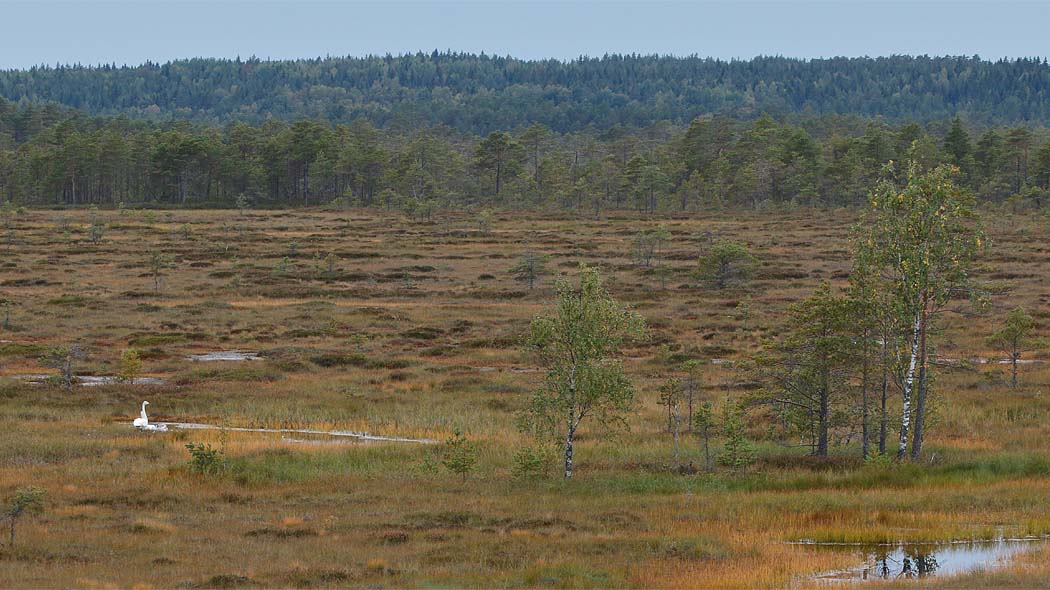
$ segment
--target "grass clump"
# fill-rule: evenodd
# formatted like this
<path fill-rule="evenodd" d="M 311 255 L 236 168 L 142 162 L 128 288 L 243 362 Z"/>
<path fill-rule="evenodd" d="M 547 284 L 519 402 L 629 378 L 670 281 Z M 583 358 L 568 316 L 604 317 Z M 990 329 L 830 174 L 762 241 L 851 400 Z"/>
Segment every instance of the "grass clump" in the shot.
<path fill-rule="evenodd" d="M 272 382 L 281 379 L 283 375 L 279 372 L 273 369 L 265 367 L 214 367 L 195 370 L 183 373 L 174 378 L 173 382 L 179 385 L 220 381 L 245 382 Z"/>
<path fill-rule="evenodd" d="M 45 348 L 34 344 L 6 343 L 8 344 L 0 344 L 0 356 L 39 356 L 45 352 Z"/>

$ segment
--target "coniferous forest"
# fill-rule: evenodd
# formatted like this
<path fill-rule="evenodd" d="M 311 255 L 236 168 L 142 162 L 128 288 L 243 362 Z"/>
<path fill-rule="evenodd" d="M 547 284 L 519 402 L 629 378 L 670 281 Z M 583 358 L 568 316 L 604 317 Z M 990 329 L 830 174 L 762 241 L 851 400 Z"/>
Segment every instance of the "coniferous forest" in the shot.
<path fill-rule="evenodd" d="M 944 162 L 960 167 L 963 182 L 983 199 L 1042 207 L 1050 187 L 1050 134 L 1042 125 L 1049 110 L 1050 67 L 1037 59 L 993 62 L 956 58 L 893 58 L 802 61 L 776 58 L 734 61 L 623 56 L 568 62 L 529 62 L 480 56 L 437 54 L 398 57 L 281 62 L 194 60 L 130 68 L 57 67 L 0 73 L 0 115 L 0 197 L 12 203 L 40 205 L 135 204 L 194 206 L 289 206 L 337 203 L 394 208 L 425 217 L 442 208 L 476 204 L 590 210 L 630 208 L 646 211 L 785 204 L 837 206 L 860 204 L 887 162 L 909 160 L 928 168 Z"/>
<path fill-rule="evenodd" d="M 1043 58 L 989 61 L 974 57 L 905 56 L 800 60 L 778 57 L 728 61 L 696 57 L 618 55 L 562 61 L 555 60 L 525 61 L 509 57 L 434 52 L 430 54 L 334 58 L 288 61 L 193 59 L 137 66 L 59 66 L 0 72 L 0 96 L 14 101 L 53 102 L 104 115 L 124 114 L 157 120 L 184 119 L 223 124 L 230 121 L 260 123 L 272 118 L 291 120 L 307 118 L 345 124 L 363 117 L 378 126 L 446 125 L 465 132 L 482 134 L 540 123 L 560 133 L 619 126 L 648 127 L 661 121 L 684 126 L 698 115 L 719 114 L 748 119 L 768 112 L 778 119 L 794 115 L 854 115 L 900 121 L 931 122 L 961 116 L 980 125 L 1050 122 L 1050 67 Z"/>

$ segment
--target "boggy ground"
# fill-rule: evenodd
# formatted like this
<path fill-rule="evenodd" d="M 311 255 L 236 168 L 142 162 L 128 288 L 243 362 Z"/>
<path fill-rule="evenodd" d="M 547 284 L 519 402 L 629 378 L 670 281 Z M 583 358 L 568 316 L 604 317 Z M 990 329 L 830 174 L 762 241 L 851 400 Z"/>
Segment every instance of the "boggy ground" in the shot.
<path fill-rule="evenodd" d="M 807 587 L 815 573 L 855 564 L 855 555 L 784 543 L 790 541 L 949 540 L 1050 533 L 1050 370 L 1044 362 L 1024 366 L 1018 390 L 1008 388 L 1003 366 L 940 367 L 926 459 L 917 465 L 862 465 L 855 446 L 839 447 L 829 462 L 810 461 L 803 450 L 761 441 L 759 461 L 744 473 L 698 473 L 699 442 L 686 436 L 681 467 L 674 464 L 656 387 L 688 358 L 704 362 L 702 398 L 715 401 L 742 394 L 730 360 L 741 358 L 781 326 L 786 306 L 810 293 L 822 279 L 845 282 L 851 214 L 839 211 L 747 212 L 652 220 L 613 214 L 600 221 L 519 213 L 500 214 L 486 233 L 465 216 L 423 225 L 377 211 L 98 212 L 106 227 L 98 244 L 89 242 L 90 211 L 32 211 L 18 216 L 3 237 L 0 288 L 13 302 L 11 328 L 0 335 L 0 421 L 0 495 L 31 484 L 48 490 L 46 513 L 21 521 L 15 548 L 0 550 L 0 587 L 634 587 Z M 600 264 L 612 292 L 650 320 L 651 339 L 628 349 L 626 365 L 641 394 L 628 434 L 586 429 L 578 446 L 578 470 L 571 484 L 561 482 L 555 465 L 547 478 L 525 481 L 512 477 L 513 453 L 530 441 L 515 428 L 515 413 L 543 377 L 517 344 L 527 325 L 552 299 L 550 276 L 530 292 L 506 272 L 528 248 L 551 255 L 551 270 L 572 275 L 579 262 Z M 1045 335 L 1050 301 L 1047 218 L 994 211 L 987 216 L 994 245 L 978 273 L 993 285 L 995 308 L 982 316 L 945 315 L 937 355 L 950 358 L 997 357 L 983 342 L 1012 307 L 1021 303 L 1034 312 Z M 228 433 L 228 467 L 221 477 L 189 473 L 187 442 L 221 443 L 218 431 L 143 433 L 129 427 L 142 399 L 150 399 L 151 419 L 274 427 L 355 429 L 379 434 L 443 439 L 459 428 L 482 446 L 479 469 L 464 481 L 436 466 L 439 446 L 396 443 L 312 444 L 252 433 Z M 80 374 L 115 374 L 122 349 L 140 349 L 147 375 L 166 379 L 165 384 L 63 388 L 21 383 L 13 375 L 49 372 L 37 359 L 50 346 L 84 344 L 90 358 L 77 364 Z M 747 242 L 763 263 L 748 287 L 717 292 L 698 288 L 691 277 L 698 253 L 719 236 Z M 947 586 L 1050 587 L 1050 553 L 1044 549 L 994 572 L 926 583 Z M 657 258 L 667 273 L 637 267 L 628 255 L 636 229 L 666 224 L 673 237 Z M 222 349 L 259 352 L 264 360 L 209 363 L 189 362 L 186 355 Z M 745 323 L 735 306 L 750 295 L 752 315 Z M 152 252 L 166 260 L 156 291 Z M 755 423 L 751 435 L 761 440 L 767 425 Z"/>

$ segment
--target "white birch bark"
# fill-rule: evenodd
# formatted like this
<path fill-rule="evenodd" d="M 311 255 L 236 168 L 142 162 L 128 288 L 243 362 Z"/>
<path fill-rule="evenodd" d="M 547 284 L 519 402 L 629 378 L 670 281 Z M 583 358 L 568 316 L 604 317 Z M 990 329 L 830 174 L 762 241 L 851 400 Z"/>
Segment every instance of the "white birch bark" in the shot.
<path fill-rule="evenodd" d="M 921 312 L 916 314 L 910 348 L 909 367 L 904 381 L 900 440 L 897 457 L 902 458 L 906 456 L 911 417 L 911 397 L 913 389 L 915 372 L 919 351 L 919 344 L 921 325 Z"/>

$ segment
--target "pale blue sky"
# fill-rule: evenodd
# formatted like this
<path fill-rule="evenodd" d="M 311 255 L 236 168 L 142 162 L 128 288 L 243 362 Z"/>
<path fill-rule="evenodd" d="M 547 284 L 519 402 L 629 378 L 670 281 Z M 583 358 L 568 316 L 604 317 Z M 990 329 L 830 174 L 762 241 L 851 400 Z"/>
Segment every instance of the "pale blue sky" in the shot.
<path fill-rule="evenodd" d="M 814 2 L 773 1 L 703 2 L 620 1 L 616 2 L 515 2 L 511 1 L 337 2 L 204 2 L 141 0 L 136 2 L 54 1 L 17 2 L 0 0 L 0 68 L 22 68 L 42 63 L 133 64 L 197 56 L 283 58 L 398 53 L 447 49 L 531 58 L 568 58 L 630 52 L 749 58 L 759 54 L 810 57 L 906 54 L 973 55 L 989 58 L 1049 55 L 1047 29 L 1050 24 L 1050 2 L 961 2 L 946 0 L 907 2 L 849 0 Z"/>

